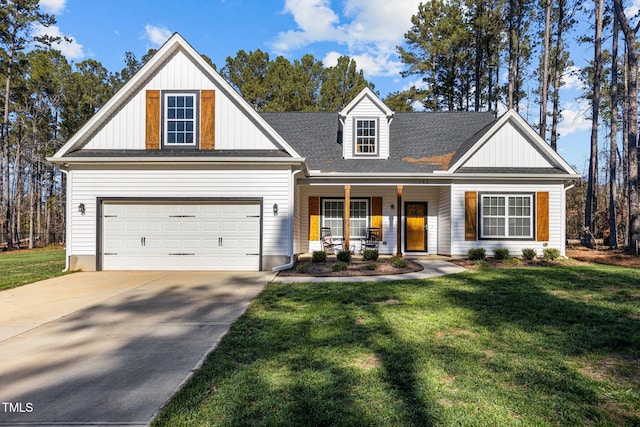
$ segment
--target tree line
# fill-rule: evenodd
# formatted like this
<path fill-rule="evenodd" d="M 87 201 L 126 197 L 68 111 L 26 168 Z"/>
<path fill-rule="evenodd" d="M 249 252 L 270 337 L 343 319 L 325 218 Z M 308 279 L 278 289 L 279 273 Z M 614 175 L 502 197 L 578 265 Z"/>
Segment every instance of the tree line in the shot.
<path fill-rule="evenodd" d="M 586 89 L 583 95 L 593 105 L 588 114 L 592 121 L 591 153 L 587 181 L 575 184 L 576 196 L 570 195 L 571 222 L 567 232 L 586 238 L 606 236 L 610 245 L 635 248 L 640 235 L 638 172 L 638 128 L 637 33 L 640 23 L 625 10 L 624 0 L 614 0 L 613 5 L 596 0 L 591 4 L 568 0 L 432 0 L 422 3 L 410 21 L 398 54 L 404 65 L 401 75 L 417 82 L 408 89 L 389 93 L 384 100 L 393 111 L 430 110 L 498 111 L 508 108 L 526 112 L 526 116 L 555 151 L 562 117 L 560 91 L 570 74 L 576 71 L 569 48 L 576 37 L 577 21 L 587 22 L 589 28 L 577 36 L 582 43 L 593 47 L 593 59 L 578 71 Z M 23 241 L 32 246 L 39 236 L 45 244 L 58 239 L 64 230 L 64 175 L 45 160 L 67 140 L 154 54 L 152 49 L 139 59 L 127 51 L 123 70 L 111 72 L 95 59 L 70 64 L 55 47 L 55 39 L 33 36 L 33 23 L 47 26 L 55 23 L 55 17 L 41 12 L 37 0 L 0 0 L 0 80 L 2 84 L 1 169 L 0 237 L 11 247 Z M 352 58 L 343 55 L 331 68 L 309 54 L 297 59 L 273 58 L 260 50 L 238 51 L 218 71 L 257 111 L 339 111 L 364 87 L 375 89 Z M 207 56 L 202 57 L 217 68 Z"/>

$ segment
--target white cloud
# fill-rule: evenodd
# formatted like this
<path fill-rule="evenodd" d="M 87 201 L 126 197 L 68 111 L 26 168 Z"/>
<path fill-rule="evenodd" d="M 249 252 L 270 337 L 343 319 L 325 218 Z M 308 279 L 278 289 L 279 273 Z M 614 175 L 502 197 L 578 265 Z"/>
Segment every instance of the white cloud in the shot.
<path fill-rule="evenodd" d="M 271 45 L 276 53 L 283 54 L 317 42 L 332 42 L 347 46 L 343 54 L 353 57 L 368 76 L 384 76 L 397 75 L 403 67 L 397 56 L 396 46 L 403 42 L 404 33 L 409 29 L 411 16 L 417 12 L 421 0 L 397 0 L 393 2 L 386 0 L 345 0 L 342 12 L 332 9 L 330 0 L 286 0 L 283 13 L 291 14 L 298 28 L 279 33 Z M 326 56 L 338 58 L 339 54 L 332 52 Z"/>
<path fill-rule="evenodd" d="M 173 33 L 165 27 L 151 25 L 150 23 L 145 26 L 145 33 L 144 37 L 151 43 L 153 47 L 159 47 L 165 43 Z"/>
<path fill-rule="evenodd" d="M 76 60 L 83 58 L 85 56 L 82 45 L 74 38 L 61 32 L 58 26 L 53 25 L 48 27 L 45 27 L 38 23 L 34 27 L 34 36 L 42 36 L 46 35 L 51 37 L 60 38 L 60 40 L 52 44 L 52 48 L 59 50 L 67 59 Z"/>
<path fill-rule="evenodd" d="M 590 130 L 592 125 L 591 120 L 587 118 L 591 108 L 591 106 L 588 100 L 581 100 L 577 101 L 572 101 L 563 105 L 562 114 L 563 119 L 558 125 L 558 132 L 560 137 L 565 137 L 573 133 L 581 132 Z"/>
<path fill-rule="evenodd" d="M 576 66 L 572 66 L 567 69 L 565 73 L 562 77 L 564 84 L 561 88 L 561 90 L 577 90 L 582 93 L 585 89 L 585 83 L 580 78 L 580 68 Z"/>
<path fill-rule="evenodd" d="M 47 13 L 55 15 L 61 14 L 65 8 L 66 4 L 66 0 L 40 0 L 39 3 L 41 8 Z"/>
<path fill-rule="evenodd" d="M 625 13 L 627 17 L 632 17 L 637 15 L 640 11 L 640 0 L 632 0 L 631 5 L 630 5 L 625 9 Z"/>

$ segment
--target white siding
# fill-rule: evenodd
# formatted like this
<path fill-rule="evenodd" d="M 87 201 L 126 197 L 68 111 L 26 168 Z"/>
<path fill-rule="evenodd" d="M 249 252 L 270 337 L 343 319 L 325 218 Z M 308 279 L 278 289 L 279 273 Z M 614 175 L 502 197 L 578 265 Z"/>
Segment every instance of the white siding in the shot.
<path fill-rule="evenodd" d="M 131 198 L 231 198 L 263 198 L 263 255 L 289 255 L 289 222 L 293 216 L 289 204 L 289 170 L 239 170 L 177 169 L 173 170 L 161 169 L 150 169 L 90 170 L 76 169 L 71 171 L 72 176 L 71 203 L 72 255 L 96 255 L 96 203 L 98 197 Z M 76 207 L 81 203 L 85 204 L 87 214 L 81 215 Z M 273 216 L 273 204 L 278 203 L 278 216 Z"/>
<path fill-rule="evenodd" d="M 487 141 L 480 148 L 463 166 L 468 167 L 521 167 L 525 168 L 538 167 L 553 167 L 521 131 L 511 124 L 507 122 Z"/>
<path fill-rule="evenodd" d="M 451 189 L 448 187 L 439 187 L 438 198 L 439 203 L 438 208 L 438 254 L 447 255 L 451 255 Z"/>
<path fill-rule="evenodd" d="M 532 248 L 541 254 L 544 248 L 555 248 L 560 250 L 563 255 L 565 250 L 565 234 L 564 189 L 563 184 L 537 184 L 533 183 L 516 185 L 498 184 L 453 184 L 451 193 L 452 201 L 451 219 L 452 223 L 452 255 L 466 255 L 469 248 L 482 247 L 486 249 L 489 256 L 493 248 L 508 248 L 511 255 L 520 256 L 523 248 Z M 540 191 L 549 191 L 549 242 L 530 240 L 522 240 L 506 239 L 465 241 L 465 191 L 474 191 L 488 193 L 492 192 L 501 193 L 515 192 L 524 193 L 528 192 L 534 194 Z"/>
<path fill-rule="evenodd" d="M 145 108 L 146 90 L 216 90 L 215 138 L 216 144 L 216 149 L 277 149 L 275 145 L 259 126 L 250 119 L 206 74 L 181 51 L 178 51 L 149 81 L 144 87 L 119 108 L 117 113 L 107 121 L 104 126 L 100 128 L 84 148 L 89 149 L 145 149 Z"/>
<path fill-rule="evenodd" d="M 389 125 L 384 112 L 380 110 L 376 104 L 368 97 L 364 97 L 350 112 L 345 120 L 345 124 L 343 132 L 343 156 L 348 159 L 357 158 L 354 153 L 355 124 L 354 120 L 358 118 L 362 119 L 373 118 L 377 119 L 378 123 L 378 145 L 379 151 L 377 157 L 383 159 L 389 158 Z"/>

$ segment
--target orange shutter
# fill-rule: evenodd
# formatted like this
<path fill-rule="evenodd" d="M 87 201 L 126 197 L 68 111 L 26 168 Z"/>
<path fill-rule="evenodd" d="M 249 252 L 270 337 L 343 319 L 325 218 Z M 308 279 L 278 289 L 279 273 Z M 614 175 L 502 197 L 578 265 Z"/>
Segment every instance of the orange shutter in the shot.
<path fill-rule="evenodd" d="M 371 207 L 371 227 L 380 229 L 380 234 L 379 238 L 382 239 L 382 197 L 372 197 L 371 202 L 372 206 Z"/>
<path fill-rule="evenodd" d="M 313 197 L 309 197 L 309 240 L 320 240 L 320 201 L 319 197 L 315 197 L 311 196 Z"/>
<path fill-rule="evenodd" d="M 477 192 L 465 192 L 465 241 L 473 241 L 477 240 Z"/>
<path fill-rule="evenodd" d="M 536 195 L 536 240 L 541 241 L 549 241 L 549 192 L 538 192 Z"/>
<path fill-rule="evenodd" d="M 156 150 L 160 148 L 160 90 L 146 90 L 146 128 L 145 147 L 149 150 Z"/>
<path fill-rule="evenodd" d="M 215 147 L 215 90 L 202 90 L 200 97 L 200 149 L 205 150 L 213 150 Z"/>

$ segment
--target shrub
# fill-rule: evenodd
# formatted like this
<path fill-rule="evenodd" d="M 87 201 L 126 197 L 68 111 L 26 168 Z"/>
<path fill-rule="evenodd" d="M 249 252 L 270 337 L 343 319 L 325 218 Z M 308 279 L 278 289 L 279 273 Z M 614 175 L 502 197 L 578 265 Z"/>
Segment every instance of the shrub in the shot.
<path fill-rule="evenodd" d="M 560 252 L 558 249 L 554 248 L 547 248 L 543 250 L 543 259 L 547 261 L 552 261 L 560 257 Z"/>
<path fill-rule="evenodd" d="M 367 264 L 365 267 L 366 270 L 377 270 L 378 268 L 378 264 L 376 263 L 370 263 L 372 264 Z"/>
<path fill-rule="evenodd" d="M 315 262 L 326 262 L 327 258 L 327 256 L 325 252 L 323 251 L 314 251 L 312 255 L 312 261 Z"/>
<path fill-rule="evenodd" d="M 494 258 L 497 260 L 504 260 L 509 258 L 509 252 L 508 248 L 497 248 L 493 249 Z"/>
<path fill-rule="evenodd" d="M 338 252 L 336 256 L 338 261 L 344 262 L 345 263 L 349 263 L 351 259 L 351 252 L 347 250 L 342 250 Z"/>
<path fill-rule="evenodd" d="M 398 268 L 406 268 L 408 265 L 407 261 L 401 258 L 396 257 L 392 257 L 391 259 L 391 263 L 393 267 Z"/>
<path fill-rule="evenodd" d="M 297 264 L 296 268 L 296 272 L 303 274 L 307 273 L 309 266 L 309 264 L 305 262 L 303 263 L 301 263 Z"/>
<path fill-rule="evenodd" d="M 524 248 L 526 249 L 522 249 L 522 257 L 526 260 L 532 261 L 537 255 L 537 253 L 535 249 L 529 248 Z"/>
<path fill-rule="evenodd" d="M 378 250 L 372 249 L 365 249 L 363 253 L 363 258 L 364 260 L 373 261 L 377 260 L 379 256 Z"/>
<path fill-rule="evenodd" d="M 347 269 L 348 265 L 346 262 L 338 261 L 332 266 L 332 269 L 334 272 L 343 271 Z"/>
<path fill-rule="evenodd" d="M 491 264 L 485 260 L 483 259 L 479 259 L 481 260 L 476 260 L 474 264 L 480 270 L 486 270 L 492 268 Z"/>
<path fill-rule="evenodd" d="M 486 256 L 486 252 L 484 248 L 470 248 L 468 251 L 468 258 L 471 260 L 485 260 Z"/>
<path fill-rule="evenodd" d="M 522 262 L 520 259 L 511 257 L 512 258 L 508 258 L 505 262 L 506 265 L 511 266 L 518 266 L 522 264 Z"/>

